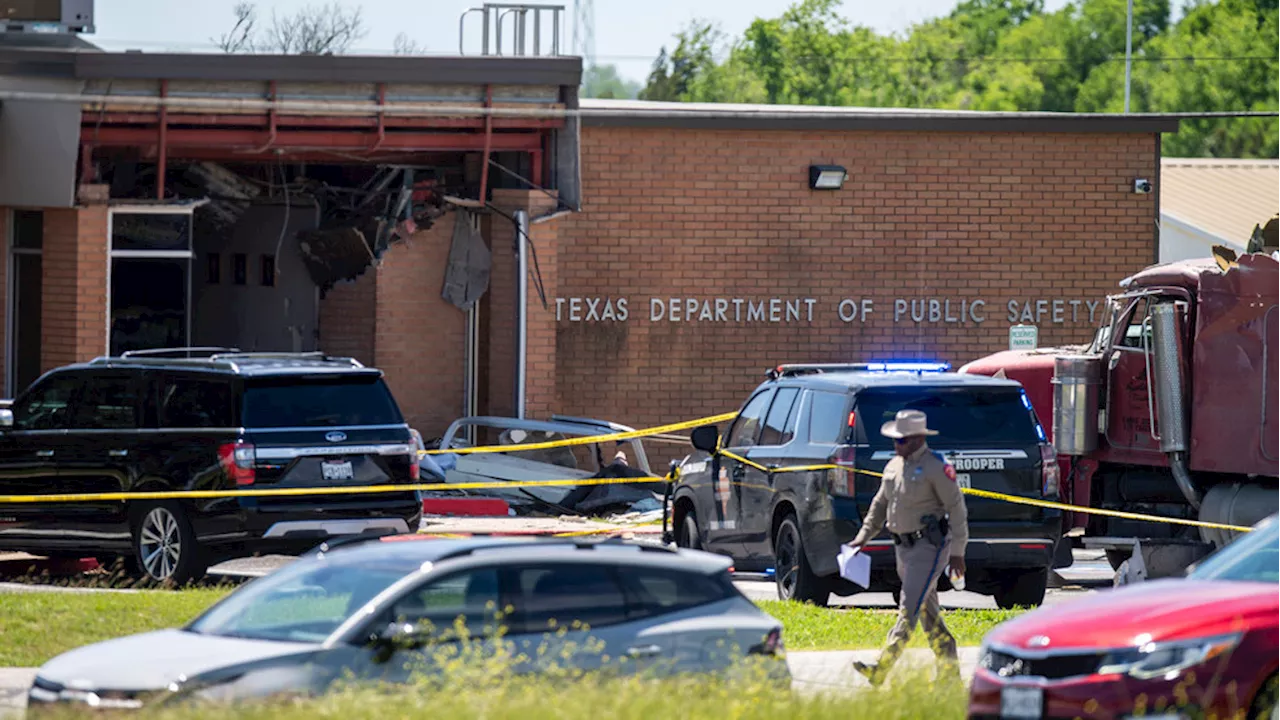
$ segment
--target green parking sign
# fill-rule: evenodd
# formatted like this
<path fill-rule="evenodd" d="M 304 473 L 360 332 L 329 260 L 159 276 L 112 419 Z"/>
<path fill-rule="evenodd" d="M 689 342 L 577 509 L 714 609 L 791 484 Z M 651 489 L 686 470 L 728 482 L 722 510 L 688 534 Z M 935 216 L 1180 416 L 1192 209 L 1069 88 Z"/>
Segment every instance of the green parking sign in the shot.
<path fill-rule="evenodd" d="M 1009 332 L 1009 350 L 1032 350 L 1038 348 L 1038 330 L 1036 326 L 1032 325 L 1020 325 L 1011 326 Z"/>

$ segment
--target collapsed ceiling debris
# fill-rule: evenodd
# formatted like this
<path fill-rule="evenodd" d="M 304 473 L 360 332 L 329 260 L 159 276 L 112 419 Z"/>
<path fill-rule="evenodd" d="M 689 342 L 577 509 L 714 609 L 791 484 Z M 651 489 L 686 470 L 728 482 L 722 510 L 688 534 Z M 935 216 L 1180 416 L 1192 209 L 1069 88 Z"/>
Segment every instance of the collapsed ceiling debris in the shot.
<path fill-rule="evenodd" d="M 266 181 L 240 174 L 225 166 L 210 162 L 189 165 L 183 174 L 185 190 L 202 193 L 210 199 L 206 219 L 211 226 L 228 229 L 233 227 L 251 203 L 285 192 L 292 198 L 317 202 L 321 209 L 321 220 L 316 228 L 297 232 L 295 237 L 298 250 L 312 279 L 323 293 L 339 282 L 355 279 L 376 264 L 390 246 L 432 225 L 446 210 L 434 170 L 401 166 L 379 166 L 361 186 L 334 184 L 310 177 L 300 177 L 288 182 L 281 167 L 277 181 L 274 168 L 265 168 L 272 176 Z"/>

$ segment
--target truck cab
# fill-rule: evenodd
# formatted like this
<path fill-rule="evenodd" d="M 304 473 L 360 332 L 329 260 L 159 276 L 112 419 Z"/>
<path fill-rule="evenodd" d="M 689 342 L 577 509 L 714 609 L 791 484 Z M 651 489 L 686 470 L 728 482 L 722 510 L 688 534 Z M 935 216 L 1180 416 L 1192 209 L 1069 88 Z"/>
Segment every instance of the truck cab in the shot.
<path fill-rule="evenodd" d="M 1009 377 L 1022 383 L 1039 414 L 1053 418 L 1051 438 L 1059 454 L 1065 496 L 1077 505 L 1248 527 L 1276 511 L 1277 437 L 1277 305 L 1278 263 L 1274 256 L 1254 252 L 1229 263 L 1210 258 L 1152 266 L 1120 282 L 1120 292 L 1108 298 L 1102 325 L 1089 345 L 997 353 L 964 366 L 959 372 Z M 1068 512 L 1064 531 L 1095 537 L 1094 545 L 1108 549 L 1114 566 L 1134 539 L 1195 543 L 1220 548 L 1238 533 L 1231 531 Z"/>

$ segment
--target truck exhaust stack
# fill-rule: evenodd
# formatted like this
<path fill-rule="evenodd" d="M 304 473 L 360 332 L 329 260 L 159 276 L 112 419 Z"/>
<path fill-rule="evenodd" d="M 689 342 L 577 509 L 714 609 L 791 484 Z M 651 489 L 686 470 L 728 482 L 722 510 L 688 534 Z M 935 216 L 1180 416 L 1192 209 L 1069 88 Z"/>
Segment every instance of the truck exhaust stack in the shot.
<path fill-rule="evenodd" d="M 1201 505 L 1201 494 L 1192 481 L 1187 462 L 1188 437 L 1186 396 L 1183 369 L 1182 313 L 1177 303 L 1160 303 L 1151 308 L 1149 320 L 1151 327 L 1151 342 L 1153 346 L 1147 356 L 1154 369 L 1148 366 L 1149 404 L 1154 403 L 1152 430 L 1153 438 L 1159 442 L 1161 450 L 1169 456 L 1171 470 L 1176 483 L 1190 505 L 1198 511 Z"/>

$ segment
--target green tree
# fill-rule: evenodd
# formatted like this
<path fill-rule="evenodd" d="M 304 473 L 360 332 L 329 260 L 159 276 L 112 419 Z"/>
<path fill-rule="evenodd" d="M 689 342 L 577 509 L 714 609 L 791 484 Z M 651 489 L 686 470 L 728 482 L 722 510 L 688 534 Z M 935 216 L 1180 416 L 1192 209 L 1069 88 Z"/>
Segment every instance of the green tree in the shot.
<path fill-rule="evenodd" d="M 677 40 L 676 48 L 670 53 L 663 47 L 652 69 L 645 86 L 639 93 L 639 99 L 657 101 L 690 101 L 689 94 L 695 80 L 715 66 L 715 46 L 724 36 L 714 24 L 696 20 L 675 36 Z"/>
<path fill-rule="evenodd" d="M 587 68 L 583 75 L 583 82 L 582 97 L 595 98 L 635 99 L 640 91 L 639 83 L 621 77 L 615 65 L 593 65 Z"/>

